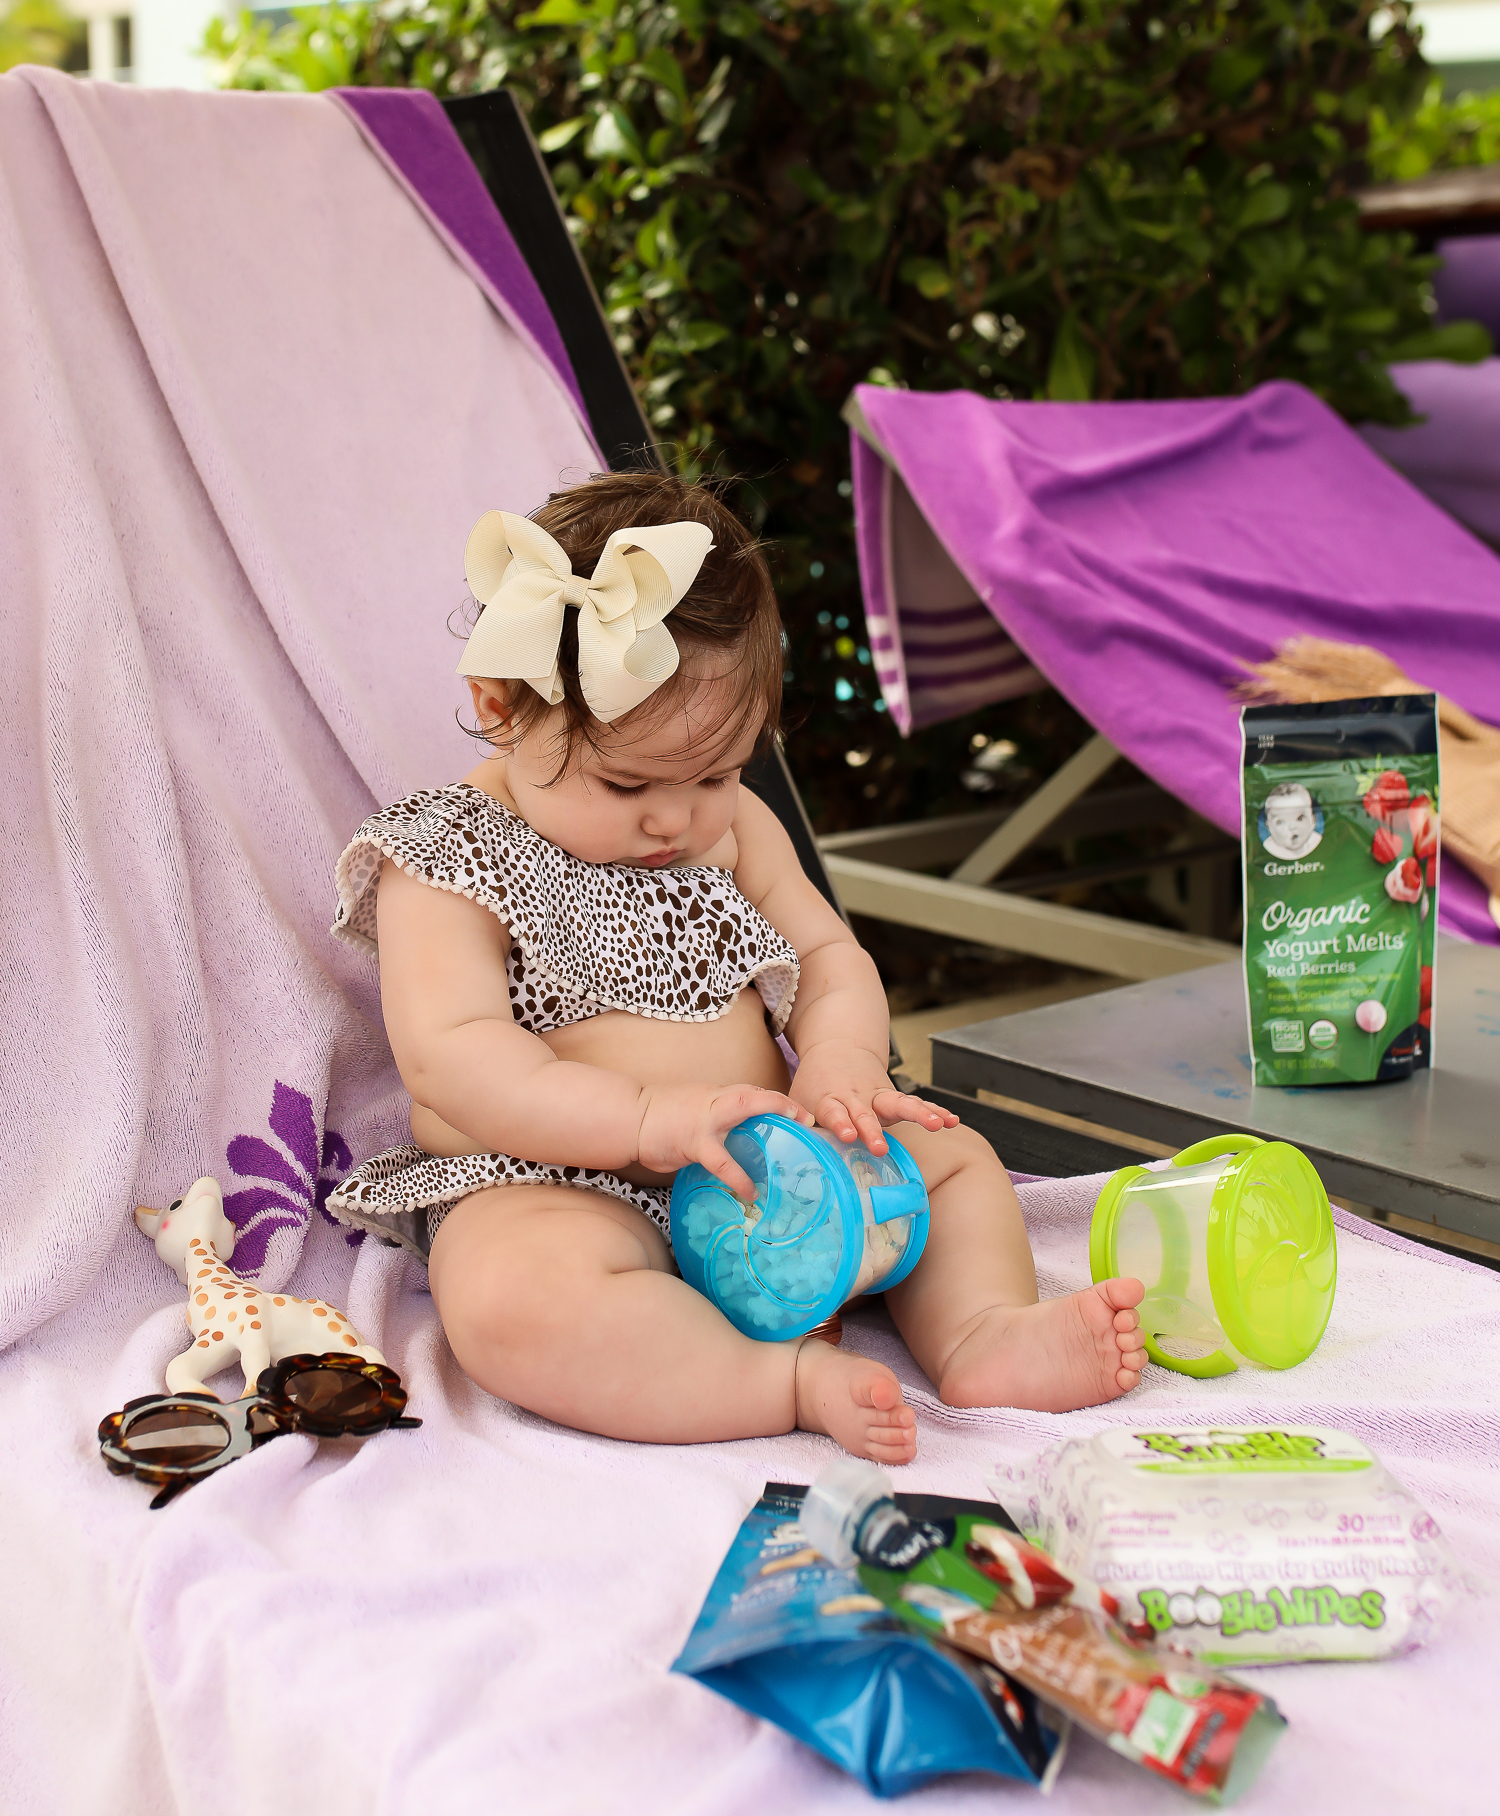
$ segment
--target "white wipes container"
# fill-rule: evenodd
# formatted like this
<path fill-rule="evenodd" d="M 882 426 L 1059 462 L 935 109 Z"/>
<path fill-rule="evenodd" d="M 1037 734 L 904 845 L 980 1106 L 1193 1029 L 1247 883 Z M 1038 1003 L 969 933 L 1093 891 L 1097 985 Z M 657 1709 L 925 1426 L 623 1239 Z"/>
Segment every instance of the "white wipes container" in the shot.
<path fill-rule="evenodd" d="M 1291 1426 L 1276 1428 L 1113 1429 L 1043 1454 L 1033 1470 L 997 1473 L 991 1489 L 1030 1539 L 1052 1555 L 1062 1571 L 1091 1579 L 1119 1600 L 1122 1621 L 1147 1621 L 1160 1639 L 1216 1664 L 1380 1658 L 1409 1650 L 1429 1639 L 1457 1578 L 1436 1524 L 1370 1450 L 1350 1435 L 1326 1428 Z"/>

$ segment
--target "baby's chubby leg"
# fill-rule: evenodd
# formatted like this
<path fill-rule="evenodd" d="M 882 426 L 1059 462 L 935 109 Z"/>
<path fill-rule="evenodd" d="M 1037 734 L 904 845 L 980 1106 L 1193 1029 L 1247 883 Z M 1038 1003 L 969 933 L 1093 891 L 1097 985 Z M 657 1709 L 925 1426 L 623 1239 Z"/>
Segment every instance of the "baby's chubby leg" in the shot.
<path fill-rule="evenodd" d="M 941 1400 L 953 1406 L 1005 1406 L 1060 1412 L 1107 1402 L 1137 1386 L 1144 1363 L 1135 1308 L 1144 1295 L 1140 1281 L 1117 1279 L 1038 1304 L 1034 1266 L 1018 1200 L 1004 1168 L 982 1136 L 963 1126 L 936 1133 L 904 1123 L 892 1132 L 912 1154 L 927 1184 L 931 1208 L 929 1238 L 922 1259 L 907 1280 L 887 1294 L 887 1303 L 914 1356 L 938 1387 Z"/>
<path fill-rule="evenodd" d="M 558 1185 L 490 1187 L 462 1200 L 440 1224 L 430 1256 L 430 1283 L 448 1339 L 464 1372 L 490 1393 L 575 1429 L 642 1442 L 689 1443 L 781 1434 L 797 1427 L 826 1433 L 853 1453 L 886 1464 L 905 1463 L 915 1451 L 914 1420 L 889 1369 L 814 1339 L 782 1344 L 755 1341 L 738 1333 L 710 1302 L 672 1273 L 668 1249 L 659 1231 L 636 1209 L 606 1194 Z"/>

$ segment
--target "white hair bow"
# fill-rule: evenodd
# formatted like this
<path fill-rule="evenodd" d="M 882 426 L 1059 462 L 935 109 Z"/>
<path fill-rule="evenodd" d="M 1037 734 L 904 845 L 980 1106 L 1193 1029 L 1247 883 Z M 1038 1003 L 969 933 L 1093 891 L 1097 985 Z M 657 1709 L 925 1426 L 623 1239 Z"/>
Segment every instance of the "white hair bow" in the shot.
<path fill-rule="evenodd" d="M 574 575 L 566 553 L 552 536 L 528 518 L 494 510 L 480 518 L 465 547 L 468 586 L 485 609 L 467 643 L 457 672 L 466 676 L 523 680 L 553 706 L 564 698 L 557 658 L 566 607 L 578 607 L 578 668 L 583 695 L 594 717 L 608 724 L 641 703 L 677 670 L 679 658 L 676 644 L 662 622 L 690 587 L 713 543 L 709 527 L 693 521 L 621 529 L 608 538 L 591 580 Z"/>

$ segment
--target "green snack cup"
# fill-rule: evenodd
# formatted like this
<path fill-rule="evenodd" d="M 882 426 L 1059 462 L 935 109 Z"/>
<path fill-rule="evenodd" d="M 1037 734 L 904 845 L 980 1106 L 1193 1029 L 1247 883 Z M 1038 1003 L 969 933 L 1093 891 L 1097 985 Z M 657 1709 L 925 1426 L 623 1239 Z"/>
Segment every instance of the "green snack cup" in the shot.
<path fill-rule="evenodd" d="M 1199 1379 L 1233 1372 L 1243 1360 L 1280 1370 L 1302 1362 L 1318 1346 L 1330 1316 L 1338 1272 L 1335 1233 L 1328 1197 L 1313 1166 L 1295 1146 L 1232 1133 L 1202 1141 L 1176 1155 L 1166 1170 L 1127 1167 L 1109 1178 L 1096 1203 L 1090 1233 L 1090 1266 L 1095 1282 L 1122 1275 L 1141 1279 L 1147 1291 L 1139 1310 L 1143 1347 L 1152 1361 Z M 1207 1349 L 1201 1356 L 1175 1356 L 1162 1347 L 1163 1338 Z"/>

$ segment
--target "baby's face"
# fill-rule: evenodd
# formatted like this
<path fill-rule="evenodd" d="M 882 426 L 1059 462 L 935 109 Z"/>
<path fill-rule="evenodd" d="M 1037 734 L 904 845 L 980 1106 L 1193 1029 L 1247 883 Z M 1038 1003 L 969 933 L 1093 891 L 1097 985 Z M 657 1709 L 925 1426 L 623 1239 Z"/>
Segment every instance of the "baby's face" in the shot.
<path fill-rule="evenodd" d="M 502 758 L 507 785 L 523 818 L 542 836 L 585 862 L 659 867 L 702 860 L 722 842 L 736 814 L 739 772 L 752 753 L 756 734 L 750 732 L 725 751 L 715 733 L 725 720 L 724 683 L 705 680 L 674 696 L 671 706 L 641 727 L 607 728 L 596 751 L 581 748 L 571 769 L 554 784 L 560 714 L 551 716 Z"/>
<path fill-rule="evenodd" d="M 1314 832 L 1315 825 L 1311 802 L 1282 801 L 1269 804 L 1265 810 L 1269 837 L 1284 849 L 1294 853 L 1303 849 Z"/>

